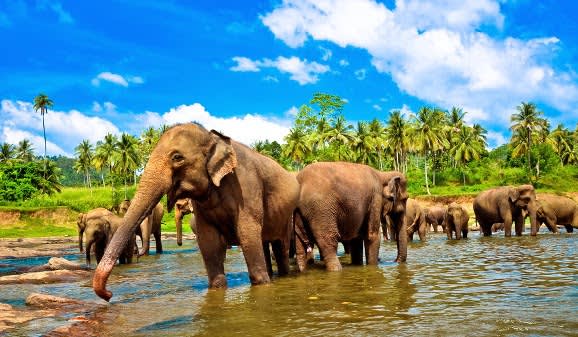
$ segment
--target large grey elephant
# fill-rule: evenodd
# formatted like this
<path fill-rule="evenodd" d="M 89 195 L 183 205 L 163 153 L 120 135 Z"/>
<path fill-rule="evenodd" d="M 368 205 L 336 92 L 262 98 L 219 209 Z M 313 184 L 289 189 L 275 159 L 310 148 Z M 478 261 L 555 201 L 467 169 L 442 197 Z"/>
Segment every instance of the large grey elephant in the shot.
<path fill-rule="evenodd" d="M 79 246 L 81 253 L 85 249 L 87 265 L 91 264 L 91 249 L 94 245 L 94 249 L 97 263 L 101 260 L 107 246 L 113 235 L 122 222 L 122 218 L 117 216 L 107 209 L 103 208 L 99 208 L 91 210 L 87 213 L 81 213 L 78 218 L 77 225 L 79 232 Z M 119 261 L 121 264 L 132 263 L 132 258 L 134 247 L 134 235 L 132 242 L 128 244 L 126 249 L 119 255 Z M 86 247 L 83 249 L 82 242 L 83 233 L 86 237 Z"/>
<path fill-rule="evenodd" d="M 155 249 L 157 254 L 161 254 L 163 252 L 161 236 L 161 224 L 164 213 L 164 209 L 161 203 L 158 203 L 149 215 L 141 223 L 135 230 L 135 234 L 141 237 L 142 247 L 138 254 L 140 256 L 149 255 L 151 234 L 155 240 Z M 125 199 L 119 206 L 119 214 L 124 216 L 130 206 L 131 200 Z"/>
<path fill-rule="evenodd" d="M 522 185 L 517 187 L 500 187 L 487 190 L 478 194 L 474 200 L 473 207 L 476 219 L 480 226 L 480 230 L 484 236 L 488 236 L 492 235 L 492 225 L 495 223 L 504 223 L 504 228 L 505 236 L 511 236 L 512 226 L 512 222 L 515 222 L 516 235 L 521 236 L 524 229 L 524 212 L 525 210 L 530 218 L 531 228 L 531 236 L 537 235 L 537 221 L 536 214 L 537 208 L 535 188 L 531 185 Z"/>
<path fill-rule="evenodd" d="M 446 207 L 439 205 L 435 205 L 424 209 L 425 219 L 428 226 L 432 226 L 435 233 L 439 232 L 438 231 L 438 226 L 442 228 L 442 231 L 445 231 L 444 224 L 443 220 L 447 211 Z"/>
<path fill-rule="evenodd" d="M 562 226 L 565 227 L 568 233 L 572 233 L 574 228 L 578 228 L 578 206 L 575 201 L 567 197 L 563 196 L 547 194 L 538 194 L 537 201 L 538 206 L 537 213 L 538 228 L 545 223 L 550 230 L 556 233 L 558 232 L 558 226 Z"/>
<path fill-rule="evenodd" d="M 462 206 L 454 202 L 452 202 L 448 207 L 446 214 L 444 218 L 444 223 L 447 236 L 448 240 L 451 240 L 454 233 L 457 240 L 460 240 L 463 235 L 464 240 L 467 236 L 469 230 L 468 225 L 469 219 L 469 215 L 466 209 Z"/>
<path fill-rule="evenodd" d="M 401 172 L 381 172 L 366 165 L 341 162 L 319 162 L 307 166 L 297 174 L 297 178 L 301 186 L 298 208 L 295 214 L 295 229 L 298 236 L 305 237 L 307 241 L 318 246 L 328 271 L 340 271 L 342 267 L 337 257 L 337 246 L 339 241 L 349 244 L 352 264 L 363 264 L 363 248 L 365 247 L 366 264 L 377 264 L 380 241 L 379 229 L 386 216 L 392 217 L 394 231 L 406 233 L 404 218 L 407 198 L 407 180 Z M 307 247 L 300 238 L 296 243 L 296 255 L 299 270 L 305 270 Z M 397 262 L 405 262 L 407 255 L 407 235 L 401 235 L 397 241 Z"/>
<path fill-rule="evenodd" d="M 192 198 L 196 217 L 197 229 L 197 240 L 207 272 L 210 288 L 221 288 L 227 285 L 224 268 L 227 245 L 239 245 L 244 255 L 251 283 L 255 285 L 269 283 L 270 278 L 263 248 L 265 242 L 272 242 L 279 274 L 283 275 L 289 272 L 288 251 L 292 228 L 289 220 L 296 206 L 299 195 L 299 185 L 295 177 L 273 160 L 215 131 L 209 131 L 197 124 L 192 123 L 174 126 L 165 131 L 152 152 L 143 173 L 135 195 L 119 229 L 114 236 L 95 272 L 93 280 L 95 294 L 108 301 L 112 295 L 105 287 L 117 257 L 130 239 L 130 235 L 166 193 L 169 212 L 178 199 Z"/>

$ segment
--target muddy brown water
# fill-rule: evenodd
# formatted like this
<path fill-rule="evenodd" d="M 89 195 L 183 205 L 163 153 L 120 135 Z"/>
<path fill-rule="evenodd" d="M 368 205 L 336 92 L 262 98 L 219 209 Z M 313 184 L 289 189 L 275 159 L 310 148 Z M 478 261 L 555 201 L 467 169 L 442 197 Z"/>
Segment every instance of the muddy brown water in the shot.
<path fill-rule="evenodd" d="M 164 243 L 165 254 L 143 258 L 137 264 L 115 267 L 107 287 L 115 293 L 110 304 L 87 314 L 99 324 L 96 331 L 103 336 L 434 336 L 578 336 L 578 269 L 576 265 L 578 238 L 575 234 L 553 234 L 542 232 L 536 238 L 528 236 L 505 238 L 500 234 L 485 238 L 474 232 L 467 241 L 447 241 L 443 234 L 428 234 L 428 243 L 414 241 L 409 248 L 408 263 L 399 265 L 390 261 L 395 257 L 394 243 L 382 243 L 378 267 L 344 265 L 343 272 L 326 273 L 319 262 L 305 273 L 275 279 L 271 285 L 251 287 L 241 251 L 235 247 L 227 252 L 226 271 L 229 289 L 222 291 L 208 291 L 206 273 L 195 242 L 187 240 L 181 248 L 171 240 Z M 24 300 L 29 293 L 36 292 L 104 303 L 96 298 L 88 280 L 83 282 L 45 285 L 2 285 L 0 291 L 0 301 L 24 308 Z M 32 321 L 9 331 L 10 336 L 38 336 L 69 323 L 68 320 L 77 313 Z M 44 263 L 42 258 L 0 260 L 5 272 L 9 265 Z M 70 260 L 83 261 L 79 254 L 68 254 Z"/>

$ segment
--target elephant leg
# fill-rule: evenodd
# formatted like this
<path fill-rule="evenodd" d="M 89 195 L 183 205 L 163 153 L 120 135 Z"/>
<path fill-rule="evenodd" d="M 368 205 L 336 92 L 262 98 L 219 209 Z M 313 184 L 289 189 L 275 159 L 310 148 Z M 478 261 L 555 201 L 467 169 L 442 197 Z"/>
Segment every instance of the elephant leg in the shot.
<path fill-rule="evenodd" d="M 558 233 L 557 222 L 556 224 L 556 219 L 555 219 L 551 217 L 546 217 L 545 221 L 546 225 L 550 231 L 554 233 Z"/>
<path fill-rule="evenodd" d="M 384 241 L 388 241 L 389 239 L 388 231 L 387 227 L 387 223 L 382 223 L 381 225 L 382 229 L 382 233 Z"/>
<path fill-rule="evenodd" d="M 564 226 L 568 234 L 569 233 L 573 233 L 574 228 L 573 227 L 573 226 L 569 224 L 565 224 Z"/>
<path fill-rule="evenodd" d="M 267 272 L 271 278 L 273 274 L 271 257 L 270 250 L 269 241 L 263 241 L 262 245 L 263 247 L 263 251 L 267 268 Z"/>
<path fill-rule="evenodd" d="M 457 225 L 455 229 L 456 239 L 457 240 L 461 240 L 462 233 L 462 229 L 460 225 Z"/>
<path fill-rule="evenodd" d="M 491 236 L 492 234 L 492 225 L 494 224 L 479 222 L 480 232 L 481 232 L 483 236 Z"/>
<path fill-rule="evenodd" d="M 239 225 L 237 226 L 237 230 L 241 248 L 247 265 L 250 279 L 252 284 L 255 285 L 270 283 L 270 278 L 267 269 L 267 265 L 265 260 L 261 230 L 262 230 L 262 224 L 259 224 L 250 214 L 239 214 Z"/>
<path fill-rule="evenodd" d="M 518 216 L 517 216 L 515 220 L 515 228 L 516 236 L 522 236 L 522 234 L 524 231 L 524 225 L 525 227 L 524 220 L 524 216 L 522 215 Z"/>
<path fill-rule="evenodd" d="M 320 255 L 323 260 L 328 271 L 342 271 L 342 266 L 337 256 L 338 240 L 338 234 L 334 235 L 328 235 L 325 232 L 326 224 L 333 224 L 332 228 L 337 228 L 336 219 L 311 219 L 311 228 L 313 232 L 313 236 L 316 238 L 316 243 L 318 246 Z M 322 238 L 321 240 L 317 238 Z"/>
<path fill-rule="evenodd" d="M 91 263 L 91 248 L 94 242 L 92 239 L 87 239 L 85 252 L 86 254 L 86 262 L 89 267 Z"/>
<path fill-rule="evenodd" d="M 184 215 L 177 207 L 175 210 L 175 225 L 177 233 L 177 244 L 178 246 L 182 246 L 182 222 Z"/>
<path fill-rule="evenodd" d="M 158 254 L 162 254 L 163 252 L 162 242 L 161 237 L 160 228 L 157 232 L 156 230 L 154 234 L 153 232 L 154 239 L 155 237 L 156 249 L 156 253 Z"/>
<path fill-rule="evenodd" d="M 224 272 L 224 262 L 226 255 L 226 251 L 227 245 L 224 239 L 214 227 L 205 224 L 204 226 L 199 226 L 198 241 L 198 245 L 202 255 L 208 276 L 209 284 L 209 288 L 227 288 L 227 283 Z"/>
<path fill-rule="evenodd" d="M 506 237 L 510 237 L 512 233 L 512 215 L 508 212 L 503 216 L 504 224 L 504 234 Z"/>
<path fill-rule="evenodd" d="M 445 232 L 446 230 L 447 239 L 450 240 L 452 239 L 452 232 L 451 228 L 448 223 L 446 226 Z"/>
<path fill-rule="evenodd" d="M 102 258 L 104 255 L 106 244 L 105 242 L 100 242 L 100 241 L 95 243 L 95 254 L 97 263 L 99 263 Z"/>
<path fill-rule="evenodd" d="M 467 224 L 466 224 L 462 226 L 462 235 L 464 239 L 467 239 L 468 231 L 469 231 L 468 226 Z"/>
<path fill-rule="evenodd" d="M 349 241 L 351 256 L 351 263 L 354 265 L 363 265 L 363 241 L 361 238 L 357 237 Z"/>
<path fill-rule="evenodd" d="M 393 232 L 395 236 L 397 248 L 397 255 L 394 261 L 399 263 L 406 262 L 407 258 L 407 245 L 408 241 L 407 230 L 407 225 L 404 218 L 405 218 L 404 214 L 391 216 L 392 220 L 392 226 Z"/>
<path fill-rule="evenodd" d="M 426 226 L 422 224 L 419 228 L 418 231 L 418 235 L 420 239 L 422 242 L 426 241 Z"/>
<path fill-rule="evenodd" d="M 373 238 L 365 239 L 364 242 L 366 260 L 366 264 L 369 265 L 377 265 L 379 261 L 379 254 L 380 240 L 378 235 L 377 238 Z"/>
<path fill-rule="evenodd" d="M 140 253 L 139 251 L 139 256 L 148 255 L 149 255 L 150 241 L 151 229 L 152 221 L 151 216 L 148 216 L 140 225 L 141 232 L 142 246 Z"/>
<path fill-rule="evenodd" d="M 296 261 L 299 271 L 301 272 L 305 270 L 307 264 L 313 264 L 314 262 L 313 258 L 309 259 L 309 252 L 313 249 L 309 241 L 309 237 L 305 230 L 305 228 L 302 216 L 300 213 L 296 212 L 294 215 L 294 231 L 295 241 L 294 239 L 295 249 Z"/>
<path fill-rule="evenodd" d="M 277 264 L 277 268 L 279 276 L 283 276 L 288 274 L 290 269 L 289 264 L 289 252 L 288 247 L 289 243 L 282 240 L 277 240 L 272 242 L 273 250 Z"/>

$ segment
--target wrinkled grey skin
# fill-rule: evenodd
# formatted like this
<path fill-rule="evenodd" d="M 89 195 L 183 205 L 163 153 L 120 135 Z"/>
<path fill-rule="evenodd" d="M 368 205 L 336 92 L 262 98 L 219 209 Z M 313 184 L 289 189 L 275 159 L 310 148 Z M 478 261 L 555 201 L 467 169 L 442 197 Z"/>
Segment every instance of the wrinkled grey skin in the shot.
<path fill-rule="evenodd" d="M 568 233 L 572 233 L 574 228 L 578 228 L 578 206 L 574 200 L 564 196 L 545 194 L 539 194 L 537 198 L 538 209 L 537 212 L 538 230 L 542 224 L 546 224 L 549 230 L 555 233 L 558 233 L 558 226 L 562 226 L 565 227 Z"/>
<path fill-rule="evenodd" d="M 79 233 L 79 247 L 81 252 L 83 251 L 82 242 L 82 237 L 84 233 L 86 237 L 86 246 L 85 248 L 87 265 L 91 264 L 91 248 L 94 247 L 97 264 L 104 254 L 105 249 L 115 232 L 122 222 L 122 218 L 118 217 L 108 210 L 104 208 L 98 208 L 92 210 L 85 214 L 81 213 L 77 222 Z M 129 244 L 119 257 L 120 264 L 132 263 L 132 258 L 134 247 L 134 238 L 132 239 L 133 244 Z"/>
<path fill-rule="evenodd" d="M 459 240 L 463 237 L 464 239 L 467 238 L 468 230 L 469 215 L 466 209 L 462 206 L 454 202 L 452 202 L 448 207 L 444 220 L 445 228 L 448 240 L 452 240 L 454 233 L 456 239 Z"/>
<path fill-rule="evenodd" d="M 366 264 L 377 265 L 380 240 L 379 229 L 381 221 L 385 221 L 386 215 L 392 217 L 394 231 L 406 231 L 404 218 L 407 196 L 407 180 L 401 172 L 381 172 L 366 165 L 342 162 L 318 162 L 307 166 L 297 174 L 297 178 L 301 186 L 298 208 L 294 216 L 296 233 L 299 237 L 303 236 L 305 240 L 296 240 L 296 258 L 298 267 L 302 272 L 306 267 L 307 246 L 303 243 L 307 241 L 318 246 L 328 271 L 338 271 L 343 268 L 337 257 L 337 246 L 340 241 L 350 247 L 352 264 L 363 264 L 363 252 L 365 248 Z M 407 236 L 403 235 L 397 242 L 398 250 L 396 261 L 405 263 L 407 255 Z"/>
<path fill-rule="evenodd" d="M 209 131 L 197 124 L 192 123 L 173 126 L 164 132 L 151 154 L 140 180 L 137 190 L 121 226 L 115 234 L 95 272 L 93 280 L 95 294 L 108 301 L 113 294 L 106 289 L 106 283 L 114 266 L 114 262 L 136 228 L 154 208 L 163 195 L 167 195 L 168 211 L 172 209 L 178 199 L 192 198 L 197 227 L 197 241 L 207 271 L 209 288 L 224 288 L 228 285 L 223 271 L 227 245 L 239 245 L 244 255 L 250 280 L 253 285 L 268 283 L 271 281 L 263 248 L 265 242 L 272 242 L 279 274 L 283 275 L 289 273 L 289 262 L 288 253 L 292 227 L 289 226 L 289 220 L 295 208 L 299 194 L 299 185 L 295 177 L 273 160 L 213 130 Z"/>
<path fill-rule="evenodd" d="M 180 199 L 176 201 L 175 206 L 175 224 L 177 232 L 177 243 L 180 247 L 182 244 L 182 223 L 183 217 L 187 214 L 191 214 L 190 226 L 196 236 L 196 223 L 194 217 L 194 212 L 191 198 L 186 198 L 184 199 Z"/>
<path fill-rule="evenodd" d="M 435 233 L 439 232 L 438 231 L 438 226 L 440 226 L 445 233 L 444 218 L 447 211 L 446 207 L 438 205 L 435 205 L 428 208 L 424 209 L 425 219 L 428 226 L 431 225 Z"/>
<path fill-rule="evenodd" d="M 407 201 L 406 210 L 405 223 L 406 221 L 408 241 L 413 241 L 414 233 L 417 232 L 421 242 L 426 241 L 426 224 L 424 212 L 418 202 L 414 199 L 409 198 Z"/>
<path fill-rule="evenodd" d="M 535 188 L 531 185 L 522 185 L 517 187 L 500 187 L 487 190 L 480 193 L 474 200 L 473 207 L 477 222 L 479 223 L 481 232 L 484 236 L 488 236 L 492 235 L 492 225 L 495 223 L 504 223 L 504 236 L 511 236 L 512 228 L 512 222 L 515 222 L 516 235 L 521 236 L 524 229 L 524 212 L 525 210 L 530 218 L 531 228 L 531 236 L 537 235 L 537 223 L 536 214 L 537 208 Z"/>

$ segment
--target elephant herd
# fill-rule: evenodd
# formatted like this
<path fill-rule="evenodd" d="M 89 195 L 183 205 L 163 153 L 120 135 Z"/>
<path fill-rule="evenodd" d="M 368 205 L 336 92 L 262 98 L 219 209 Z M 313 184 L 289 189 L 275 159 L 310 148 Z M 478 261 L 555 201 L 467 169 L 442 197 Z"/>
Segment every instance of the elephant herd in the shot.
<path fill-rule="evenodd" d="M 435 214 L 433 208 L 425 213 L 413 199 L 408 199 L 407 180 L 402 173 L 395 171 L 383 172 L 361 164 L 341 162 L 321 162 L 308 165 L 297 173 L 288 172 L 272 159 L 213 130 L 209 131 L 195 123 L 175 125 L 165 131 L 150 156 L 133 199 L 124 216 L 118 220 L 110 221 L 108 243 L 96 269 L 93 280 L 93 288 L 96 294 L 107 301 L 113 296 L 106 288 L 106 283 L 115 265 L 132 247 L 136 230 L 150 216 L 162 197 L 166 194 L 168 210 L 176 207 L 178 243 L 182 244 L 181 213 L 194 210 L 195 233 L 208 277 L 210 289 L 227 287 L 224 269 L 226 251 L 231 245 L 240 246 L 245 259 L 250 280 L 253 285 L 269 283 L 272 275 L 271 250 L 280 276 L 289 273 L 289 248 L 294 246 L 297 265 L 300 271 L 306 269 L 313 245 L 317 246 L 328 271 L 339 271 L 342 267 L 336 253 L 339 241 L 350 250 L 352 264 L 363 264 L 364 257 L 367 264 L 377 264 L 381 238 L 380 225 L 385 224 L 384 236 L 390 233 L 397 246 L 396 262 L 406 262 L 408 237 L 414 233 L 425 237 L 426 221 Z M 490 234 L 493 223 L 503 223 L 506 235 L 510 235 L 512 220 L 516 225 L 517 235 L 525 214 L 530 215 L 533 236 L 542 215 L 547 224 L 567 222 L 568 216 L 554 211 L 555 217 L 547 214 L 552 206 L 538 208 L 533 188 L 522 186 L 518 188 L 502 188 L 480 193 L 474 202 L 476 217 L 485 236 Z M 467 212 L 460 205 L 452 204 L 442 212 L 443 218 L 436 226 L 443 223 L 450 239 L 454 232 L 456 238 L 467 237 Z M 190 206 L 182 206 L 184 200 L 190 201 Z"/>

